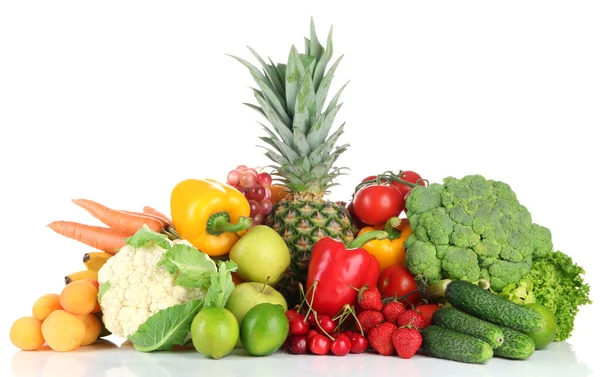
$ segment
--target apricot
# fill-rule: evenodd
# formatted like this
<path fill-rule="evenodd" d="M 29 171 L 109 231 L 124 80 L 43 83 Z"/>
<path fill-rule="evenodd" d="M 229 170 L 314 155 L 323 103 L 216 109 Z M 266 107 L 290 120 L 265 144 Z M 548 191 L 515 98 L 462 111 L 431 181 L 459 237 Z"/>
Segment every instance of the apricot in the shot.
<path fill-rule="evenodd" d="M 101 332 L 102 327 L 100 322 L 97 317 L 93 314 L 87 314 L 85 315 L 78 315 L 77 318 L 79 318 L 85 326 L 86 330 L 85 336 L 81 342 L 81 346 L 89 345 L 93 343 L 98 339 Z"/>
<path fill-rule="evenodd" d="M 58 294 L 45 294 L 36 300 L 34 304 L 32 309 L 32 313 L 33 317 L 41 321 L 45 320 L 49 314 L 56 310 L 61 310 L 60 297 Z"/>
<path fill-rule="evenodd" d="M 74 350 L 80 346 L 86 334 L 86 327 L 82 321 L 76 316 L 64 310 L 56 310 L 50 314 L 42 324 L 41 330 L 44 338 L 49 346 L 55 351 L 64 352 Z"/>
<path fill-rule="evenodd" d="M 96 309 L 98 289 L 90 282 L 85 280 L 79 280 L 70 283 L 64 287 L 60 295 L 60 303 L 63 309 L 71 314 L 82 315 L 91 313 Z"/>
<path fill-rule="evenodd" d="M 36 318 L 27 316 L 26 317 L 22 317 L 16 320 L 13 324 L 10 331 L 10 339 L 13 345 L 20 349 L 28 351 L 39 349 L 44 345 L 45 341 L 41 330 L 42 322 Z"/>

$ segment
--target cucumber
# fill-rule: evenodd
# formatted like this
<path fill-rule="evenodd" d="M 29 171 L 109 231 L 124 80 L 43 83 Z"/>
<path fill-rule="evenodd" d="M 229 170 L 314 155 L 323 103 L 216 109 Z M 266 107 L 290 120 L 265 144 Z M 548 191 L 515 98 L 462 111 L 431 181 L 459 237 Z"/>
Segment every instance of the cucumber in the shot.
<path fill-rule="evenodd" d="M 467 281 L 458 280 L 454 280 L 447 285 L 445 295 L 448 302 L 453 306 L 480 319 L 521 332 L 529 332 L 536 331 L 545 327 L 545 319 L 541 314 L 533 309 L 517 304 Z"/>
<path fill-rule="evenodd" d="M 422 331 L 422 341 L 421 350 L 425 353 L 433 357 L 467 363 L 472 363 L 483 364 L 493 357 L 493 350 L 487 342 L 469 335 L 464 334 L 439 326 L 433 325 L 424 328 Z"/>
<path fill-rule="evenodd" d="M 523 333 L 504 327 L 500 327 L 504 333 L 505 337 L 503 344 L 494 350 L 494 356 L 497 357 L 520 360 L 524 360 L 530 357 L 535 352 L 535 341 Z"/>
<path fill-rule="evenodd" d="M 435 311 L 432 317 L 432 323 L 464 334 L 473 336 L 487 342 L 494 350 L 503 343 L 504 336 L 502 331 L 499 326 L 475 317 L 452 307 L 444 307 Z"/>

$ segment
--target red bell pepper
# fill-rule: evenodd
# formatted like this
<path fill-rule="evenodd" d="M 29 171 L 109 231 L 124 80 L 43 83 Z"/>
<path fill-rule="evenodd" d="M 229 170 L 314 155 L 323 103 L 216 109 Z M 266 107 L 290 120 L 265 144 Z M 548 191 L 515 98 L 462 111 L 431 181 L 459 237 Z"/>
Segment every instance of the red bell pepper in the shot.
<path fill-rule="evenodd" d="M 357 237 L 347 248 L 343 243 L 328 237 L 322 238 L 313 245 L 309 264 L 306 284 L 307 290 L 306 294 L 308 303 L 312 302 L 312 307 L 317 313 L 333 317 L 346 305 L 352 305 L 357 303 L 358 289 L 367 284 L 372 287 L 376 287 L 380 269 L 378 260 L 361 247 L 370 240 L 387 238 L 386 231 L 371 231 Z"/>

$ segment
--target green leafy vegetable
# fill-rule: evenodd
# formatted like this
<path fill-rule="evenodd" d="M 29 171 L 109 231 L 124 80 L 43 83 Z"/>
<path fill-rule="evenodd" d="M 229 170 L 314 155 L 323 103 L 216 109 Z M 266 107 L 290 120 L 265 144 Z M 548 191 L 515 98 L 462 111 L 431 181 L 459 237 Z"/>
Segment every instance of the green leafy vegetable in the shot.
<path fill-rule="evenodd" d="M 211 283 L 211 274 L 217 272 L 215 262 L 206 254 L 186 244 L 175 244 L 163 254 L 161 261 L 157 265 L 164 266 L 171 274 L 176 276 L 176 284 L 186 288 L 207 288 Z"/>
<path fill-rule="evenodd" d="M 232 279 L 231 272 L 236 271 L 238 267 L 233 261 L 225 261 L 227 262 L 220 261 L 218 270 L 219 271 L 211 274 L 211 282 L 205 297 L 205 307 L 224 307 L 228 298 L 234 289 L 235 287 Z"/>
<path fill-rule="evenodd" d="M 533 283 L 533 291 L 536 302 L 544 306 L 554 313 L 558 327 L 555 341 L 565 341 L 571 334 L 573 330 L 575 317 L 582 305 L 593 303 L 589 298 L 590 286 L 584 282 L 584 269 L 573 262 L 572 258 L 559 251 L 548 254 L 542 258 L 534 259 L 529 277 Z"/>
<path fill-rule="evenodd" d="M 166 249 L 170 249 L 171 245 L 168 240 L 168 235 L 158 233 L 153 231 L 145 225 L 141 229 L 137 231 L 134 235 L 125 239 L 125 242 L 129 245 L 135 248 L 141 247 L 151 242 L 155 242 L 159 247 Z"/>
<path fill-rule="evenodd" d="M 499 294 L 501 296 L 509 300 L 522 305 L 536 302 L 535 301 L 535 296 L 533 293 L 533 284 L 530 278 L 524 278 L 521 282 L 517 283 L 512 283 L 506 286 Z"/>
<path fill-rule="evenodd" d="M 176 345 L 184 345 L 190 330 L 192 321 L 203 305 L 203 300 L 194 300 L 187 303 L 173 306 L 162 310 L 151 316 L 146 322 L 142 324 L 134 334 L 129 336 L 128 340 L 132 342 L 136 350 L 142 352 L 163 351 L 170 350 Z"/>
<path fill-rule="evenodd" d="M 98 302 L 101 304 L 102 297 L 110 287 L 110 281 L 106 281 L 100 285 L 97 297 L 98 298 Z"/>

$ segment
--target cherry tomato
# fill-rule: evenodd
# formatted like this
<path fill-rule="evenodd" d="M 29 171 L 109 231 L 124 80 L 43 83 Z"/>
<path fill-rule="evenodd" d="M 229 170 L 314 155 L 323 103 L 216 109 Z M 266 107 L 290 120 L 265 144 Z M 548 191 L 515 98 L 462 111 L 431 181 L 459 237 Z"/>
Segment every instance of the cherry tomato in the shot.
<path fill-rule="evenodd" d="M 339 334 L 331 344 L 331 350 L 334 355 L 339 356 L 343 356 L 347 355 L 350 351 L 352 345 L 350 340 L 348 336 L 342 333 L 343 334 Z"/>
<path fill-rule="evenodd" d="M 388 267 L 381 272 L 378 281 L 378 288 L 383 297 L 400 297 L 405 296 L 418 289 L 414 277 L 404 266 L 398 265 L 394 265 Z M 416 292 L 408 297 L 408 301 L 414 305 L 418 304 L 419 296 Z"/>
<path fill-rule="evenodd" d="M 401 179 L 411 183 L 415 183 L 416 184 L 418 180 L 423 178 L 419 175 L 419 174 L 413 171 L 405 171 L 400 177 Z M 393 185 L 398 188 L 401 192 L 403 197 L 405 197 L 412 189 L 412 187 L 410 187 L 398 182 L 392 182 L 392 186 Z M 421 180 L 420 185 L 425 186 L 425 182 Z"/>
<path fill-rule="evenodd" d="M 326 355 L 330 350 L 331 344 L 331 340 L 326 336 L 321 334 L 317 334 L 310 338 L 308 342 L 310 351 L 314 354 L 319 355 Z"/>
<path fill-rule="evenodd" d="M 415 311 L 420 312 L 424 318 L 425 320 L 425 327 L 433 325 L 432 324 L 431 319 L 434 312 L 440 308 L 440 306 L 436 304 L 421 304 L 423 305 L 418 305 L 415 307 Z"/>
<path fill-rule="evenodd" d="M 361 188 L 355 195 L 353 201 L 353 208 L 358 218 L 366 224 L 375 225 L 384 224 L 390 217 L 399 216 L 404 207 L 404 197 L 395 186 L 387 185 L 372 185 Z"/>

